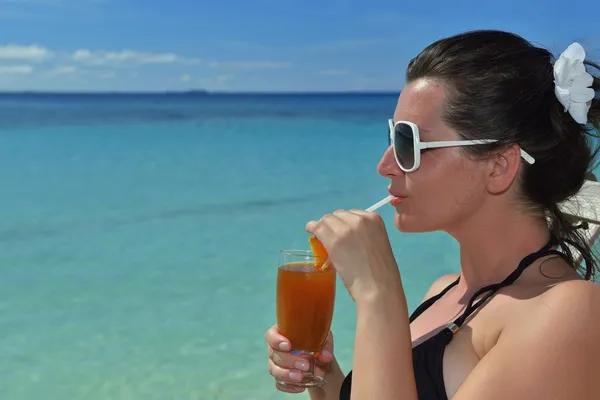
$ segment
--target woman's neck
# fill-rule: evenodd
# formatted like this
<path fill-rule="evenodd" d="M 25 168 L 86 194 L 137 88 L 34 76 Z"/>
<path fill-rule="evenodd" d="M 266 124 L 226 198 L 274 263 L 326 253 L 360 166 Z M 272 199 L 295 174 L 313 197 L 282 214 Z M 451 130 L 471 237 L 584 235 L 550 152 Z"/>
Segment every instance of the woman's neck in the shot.
<path fill-rule="evenodd" d="M 460 245 L 461 279 L 461 286 L 471 293 L 487 285 L 500 282 L 515 270 L 524 257 L 539 250 L 548 243 L 550 237 L 547 225 L 543 219 L 515 210 L 500 212 L 496 209 L 493 213 L 482 210 L 463 223 L 461 227 L 451 232 Z"/>

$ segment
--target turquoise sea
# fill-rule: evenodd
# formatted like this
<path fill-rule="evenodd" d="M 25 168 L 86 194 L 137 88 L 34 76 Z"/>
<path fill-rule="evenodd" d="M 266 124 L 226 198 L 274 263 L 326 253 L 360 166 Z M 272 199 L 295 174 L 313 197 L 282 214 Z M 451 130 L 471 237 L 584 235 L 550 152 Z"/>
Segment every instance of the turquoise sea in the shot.
<path fill-rule="evenodd" d="M 291 95 L 76 95 L 0 94 L 0 213 L 0 399 L 7 400 L 304 399 L 306 395 L 285 395 L 275 390 L 272 377 L 268 374 L 264 333 L 275 321 L 275 280 L 279 249 L 308 247 L 304 224 L 338 208 L 365 208 L 387 195 L 387 180 L 376 174 L 376 165 L 387 145 L 387 119 L 393 111 L 397 94 Z M 385 217 L 406 288 L 410 309 L 414 309 L 434 277 L 458 270 L 457 245 L 444 234 L 405 235 L 393 231 L 391 207 L 379 210 Z M 345 372 L 351 368 L 355 318 L 353 304 L 340 283 L 333 325 L 337 356 Z"/>

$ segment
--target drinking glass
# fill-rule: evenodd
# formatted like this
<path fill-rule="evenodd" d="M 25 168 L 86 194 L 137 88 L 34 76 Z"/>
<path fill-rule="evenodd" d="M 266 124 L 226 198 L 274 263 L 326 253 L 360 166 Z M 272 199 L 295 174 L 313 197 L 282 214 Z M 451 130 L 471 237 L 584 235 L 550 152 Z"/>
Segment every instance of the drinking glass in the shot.
<path fill-rule="evenodd" d="M 311 251 L 299 250 L 282 250 L 278 269 L 276 297 L 277 321 L 279 332 L 289 340 L 293 353 L 305 357 L 309 364 L 309 370 L 303 373 L 304 379 L 300 382 L 284 382 L 278 381 L 279 384 L 306 387 L 314 387 L 321 386 L 326 383 L 324 379 L 314 375 L 315 361 L 323 347 L 330 331 L 333 315 L 336 286 L 336 274 L 331 265 L 324 270 L 318 269 L 315 265 L 316 258 Z M 318 260 L 322 263 L 326 260 Z"/>

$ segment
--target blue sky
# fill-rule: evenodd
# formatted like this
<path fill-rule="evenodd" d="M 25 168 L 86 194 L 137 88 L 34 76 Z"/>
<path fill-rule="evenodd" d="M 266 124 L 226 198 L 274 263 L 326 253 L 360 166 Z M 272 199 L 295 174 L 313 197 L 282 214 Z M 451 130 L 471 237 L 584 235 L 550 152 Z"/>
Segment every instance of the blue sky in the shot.
<path fill-rule="evenodd" d="M 600 11 L 598 0 L 572 0 L 568 2 L 553 0 L 506 0 L 487 3 L 475 1 L 327 0 L 195 0 L 0 0 L 0 90 L 132 90 L 137 91 L 202 89 L 232 91 L 399 90 L 403 83 L 403 72 L 407 61 L 426 45 L 439 38 L 472 29 L 491 28 L 516 32 L 558 54 L 573 41 L 580 41 L 588 51 L 588 56 L 600 57 L 600 30 L 597 17 Z"/>

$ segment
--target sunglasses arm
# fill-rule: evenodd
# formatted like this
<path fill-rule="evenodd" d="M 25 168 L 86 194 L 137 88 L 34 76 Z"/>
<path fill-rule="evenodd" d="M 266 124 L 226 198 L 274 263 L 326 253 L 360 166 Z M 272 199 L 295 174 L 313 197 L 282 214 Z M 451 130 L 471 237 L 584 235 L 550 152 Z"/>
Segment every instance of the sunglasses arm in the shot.
<path fill-rule="evenodd" d="M 438 148 L 470 145 L 487 144 L 495 142 L 495 140 L 466 140 L 461 141 L 455 141 L 421 142 L 417 143 L 418 149 Z M 520 153 L 522 158 L 530 165 L 535 163 L 535 160 L 532 156 L 522 149 L 520 149 Z"/>

